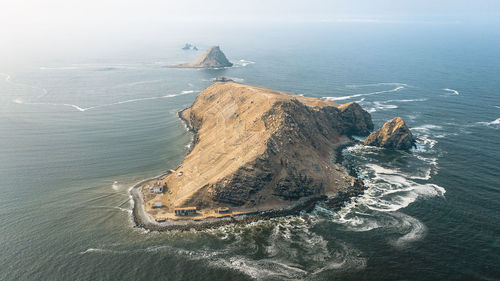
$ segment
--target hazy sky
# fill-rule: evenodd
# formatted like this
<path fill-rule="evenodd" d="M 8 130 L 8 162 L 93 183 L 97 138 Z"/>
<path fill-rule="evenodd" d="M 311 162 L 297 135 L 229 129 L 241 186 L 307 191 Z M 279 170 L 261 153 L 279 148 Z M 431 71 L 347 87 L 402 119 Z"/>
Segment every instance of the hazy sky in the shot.
<path fill-rule="evenodd" d="M 408 16 L 417 17 L 437 17 L 441 16 L 457 19 L 482 16 L 487 17 L 500 14 L 500 1 L 496 0 L 304 0 L 247 0 L 243 1 L 233 0 L 184 0 L 178 1 L 162 0 L 28 0 L 2 0 L 0 12 L 2 22 L 7 23 L 33 22 L 56 23 L 73 23 L 78 21 L 101 20 L 109 19 L 123 21 L 128 19 L 137 20 L 206 20 L 210 19 L 241 20 L 271 20 L 275 19 L 298 20 L 305 20 L 351 17 L 383 18 L 388 19 Z"/>
<path fill-rule="evenodd" d="M 47 48 L 57 46 L 84 44 L 85 40 L 110 39 L 110 35 L 118 35 L 146 33 L 154 28 L 181 32 L 184 24 L 198 24 L 205 27 L 211 23 L 232 25 L 243 24 L 265 25 L 271 23 L 332 22 L 354 22 L 366 24 L 403 24 L 407 23 L 436 24 L 465 24 L 475 22 L 488 24 L 500 20 L 500 0 L 317 0 L 288 0 L 284 1 L 270 0 L 220 0 L 216 1 L 204 0 L 184 0 L 180 1 L 160 0 L 0 0 L 0 58 L 11 58 L 17 54 L 27 54 L 33 47 Z"/>

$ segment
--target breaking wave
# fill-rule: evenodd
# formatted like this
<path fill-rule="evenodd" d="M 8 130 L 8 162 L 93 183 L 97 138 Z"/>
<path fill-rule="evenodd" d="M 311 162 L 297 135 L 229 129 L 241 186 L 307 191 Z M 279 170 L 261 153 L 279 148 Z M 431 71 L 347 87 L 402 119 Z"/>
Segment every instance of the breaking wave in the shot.
<path fill-rule="evenodd" d="M 450 92 L 456 95 L 457 95 L 461 94 L 456 90 L 447 88 L 443 88 L 445 89 L 441 89 L 447 92 Z"/>
<path fill-rule="evenodd" d="M 379 228 L 389 229 L 393 236 L 388 238 L 388 243 L 396 247 L 403 247 L 409 243 L 424 238 L 426 231 L 425 225 L 417 219 L 401 212 L 401 209 L 405 208 L 420 198 L 443 197 L 446 192 L 444 188 L 429 181 L 438 169 L 437 158 L 432 148 L 435 144 L 428 143 L 420 138 L 418 142 L 423 149 L 418 149 L 408 153 L 402 153 L 397 157 L 403 159 L 408 164 L 404 167 L 395 168 L 384 157 L 384 150 L 379 148 L 357 145 L 347 149 L 345 159 L 355 166 L 360 176 L 364 181 L 367 188 L 364 194 L 355 199 L 342 208 L 339 212 L 331 212 L 330 216 L 332 221 L 342 226 L 345 231 L 363 232 Z M 427 125 L 422 128 L 429 130 L 440 126 Z"/>
<path fill-rule="evenodd" d="M 398 105 L 392 104 L 389 103 L 401 103 L 420 102 L 428 100 L 424 98 L 420 99 L 404 99 L 400 100 L 394 99 L 383 101 L 365 101 L 365 97 L 355 102 L 360 103 L 370 114 L 379 110 L 385 110 L 394 109 L 398 108 Z"/>
<path fill-rule="evenodd" d="M 305 215 L 295 217 L 277 218 L 265 221 L 260 221 L 244 226 L 231 225 L 212 230 L 205 231 L 215 237 L 230 243 L 223 250 L 200 251 L 202 256 L 206 256 L 206 252 L 210 252 L 209 263 L 215 267 L 228 268 L 239 271 L 254 279 L 273 278 L 300 279 L 314 276 L 326 270 L 343 269 L 359 270 L 366 267 L 366 259 L 361 256 L 362 252 L 348 244 L 341 241 L 327 240 L 321 235 L 311 230 L 318 221 L 315 216 Z M 187 254 L 191 256 L 198 256 L 198 251 L 195 255 Z"/>
<path fill-rule="evenodd" d="M 489 126 L 493 126 L 500 125 L 500 118 L 497 119 L 490 122 L 477 122 L 477 124 Z"/>
<path fill-rule="evenodd" d="M 245 67 L 252 64 L 255 64 L 255 62 L 247 60 L 241 59 L 235 62 L 233 62 L 233 68 L 234 66 L 239 67 Z"/>

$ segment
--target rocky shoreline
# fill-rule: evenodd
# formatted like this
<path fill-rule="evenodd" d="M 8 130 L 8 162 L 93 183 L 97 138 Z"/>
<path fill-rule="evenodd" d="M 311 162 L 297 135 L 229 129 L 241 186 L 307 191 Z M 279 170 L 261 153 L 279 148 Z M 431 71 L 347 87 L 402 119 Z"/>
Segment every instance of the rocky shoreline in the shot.
<path fill-rule="evenodd" d="M 170 170 L 162 175 L 136 184 L 130 191 L 133 202 L 132 216 L 136 226 L 152 231 L 187 230 L 199 230 L 218 227 L 228 224 L 244 224 L 264 219 L 298 214 L 302 211 L 311 211 L 319 201 L 337 210 L 365 191 L 364 185 L 353 167 L 342 167 L 342 149 L 358 143 L 350 135 L 368 135 L 373 128 L 370 115 L 355 102 L 342 105 L 316 98 L 297 96 L 260 87 L 236 83 L 230 80 L 219 79 L 198 95 L 192 106 L 178 112 L 178 116 L 193 135 L 184 161 L 174 170 Z M 197 207 L 197 216 L 184 219 L 173 214 L 176 207 Z M 167 187 L 168 192 L 155 194 L 145 193 L 144 187 L 149 180 Z M 219 213 L 217 208 L 230 208 L 230 214 Z M 155 209 L 154 204 L 160 204 L 163 209 Z"/>
<path fill-rule="evenodd" d="M 303 211 L 308 212 L 312 211 L 318 202 L 324 202 L 324 204 L 336 211 L 340 210 L 346 204 L 350 202 L 356 197 L 363 194 L 366 188 L 363 183 L 357 176 L 356 171 L 351 167 L 347 167 L 350 175 L 356 177 L 357 181 L 350 189 L 344 192 L 339 191 L 337 195 L 333 197 L 329 197 L 323 195 L 307 199 L 289 208 L 276 210 L 254 212 L 217 218 L 206 219 L 202 221 L 186 221 L 168 221 L 164 223 L 159 223 L 151 220 L 144 210 L 142 197 L 139 192 L 139 188 L 146 182 L 163 177 L 172 173 L 172 169 L 158 176 L 144 180 L 136 184 L 129 190 L 132 197 L 132 217 L 135 227 L 141 228 L 150 231 L 187 231 L 194 230 L 198 231 L 216 228 L 230 224 L 237 224 L 242 225 L 247 224 L 261 220 L 267 220 L 272 218 L 296 215 Z M 348 147 L 360 143 L 352 138 L 351 141 L 335 148 L 336 163 L 342 164 L 343 160 L 342 151 Z M 184 122 L 189 131 L 194 134 L 190 149 L 195 146 L 196 132 L 189 121 L 182 117 L 183 110 L 178 112 L 179 118 Z"/>

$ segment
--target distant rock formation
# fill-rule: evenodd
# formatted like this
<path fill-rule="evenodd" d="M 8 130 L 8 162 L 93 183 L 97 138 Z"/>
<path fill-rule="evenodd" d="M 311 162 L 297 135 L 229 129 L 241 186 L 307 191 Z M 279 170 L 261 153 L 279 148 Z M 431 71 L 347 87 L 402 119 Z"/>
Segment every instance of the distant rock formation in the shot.
<path fill-rule="evenodd" d="M 216 82 L 234 82 L 233 80 L 227 77 L 221 76 L 222 77 L 218 77 L 215 81 Z"/>
<path fill-rule="evenodd" d="M 196 61 L 189 63 L 175 65 L 171 67 L 184 68 L 212 68 L 227 67 L 231 67 L 233 64 L 229 62 L 224 53 L 220 50 L 219 46 L 212 46 L 198 59 Z"/>
<path fill-rule="evenodd" d="M 162 202 L 164 207 L 161 212 L 172 213 L 176 207 L 196 207 L 200 215 L 207 216 L 219 207 L 230 207 L 234 213 L 244 213 L 285 208 L 316 197 L 336 195 L 340 191 L 344 192 L 359 184 L 341 165 L 336 163 L 334 150 L 350 142 L 348 135 L 367 135 L 373 126 L 370 115 L 354 102 L 341 106 L 331 101 L 318 98 L 299 96 L 235 82 L 220 78 L 198 95 L 192 106 L 179 113 L 194 134 L 193 147 L 180 166 L 170 174 L 157 180 L 169 191 L 162 194 L 144 195 L 146 206 L 152 202 Z M 158 210 L 147 207 L 145 211 L 154 216 Z"/>
<path fill-rule="evenodd" d="M 188 43 L 186 43 L 182 49 L 185 50 L 193 50 L 197 51 L 198 49 L 195 45 Z"/>
<path fill-rule="evenodd" d="M 365 145 L 375 146 L 390 149 L 404 150 L 408 150 L 415 145 L 415 140 L 411 132 L 401 117 L 397 117 L 387 122 L 378 130 L 372 133 L 368 136 L 364 142 Z"/>

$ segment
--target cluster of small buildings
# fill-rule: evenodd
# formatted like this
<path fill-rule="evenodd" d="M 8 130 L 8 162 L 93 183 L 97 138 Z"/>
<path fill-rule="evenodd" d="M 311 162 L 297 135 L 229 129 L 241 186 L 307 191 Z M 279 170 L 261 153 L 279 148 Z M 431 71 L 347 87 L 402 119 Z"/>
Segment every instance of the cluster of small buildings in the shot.
<path fill-rule="evenodd" d="M 197 207 L 175 207 L 174 210 L 174 216 L 195 216 L 197 213 Z M 160 194 L 164 193 L 166 190 L 166 186 L 159 181 L 147 186 L 147 187 L 151 193 Z M 227 214 L 232 213 L 228 207 L 220 207 L 216 209 L 215 208 L 215 212 L 219 214 Z M 161 201 L 154 201 L 152 207 L 154 209 L 163 208 L 165 207 Z M 155 219 L 158 222 L 165 222 L 167 217 L 159 217 Z M 182 172 L 179 172 L 176 176 L 182 176 Z"/>
<path fill-rule="evenodd" d="M 166 188 L 165 189 L 165 185 L 159 184 L 161 183 L 157 182 L 152 185 L 149 186 L 150 193 L 151 192 L 156 194 L 160 194 L 164 192 Z"/>
<path fill-rule="evenodd" d="M 186 216 L 195 215 L 197 210 L 197 208 L 195 207 L 179 207 L 174 209 L 174 214 L 177 216 Z"/>

